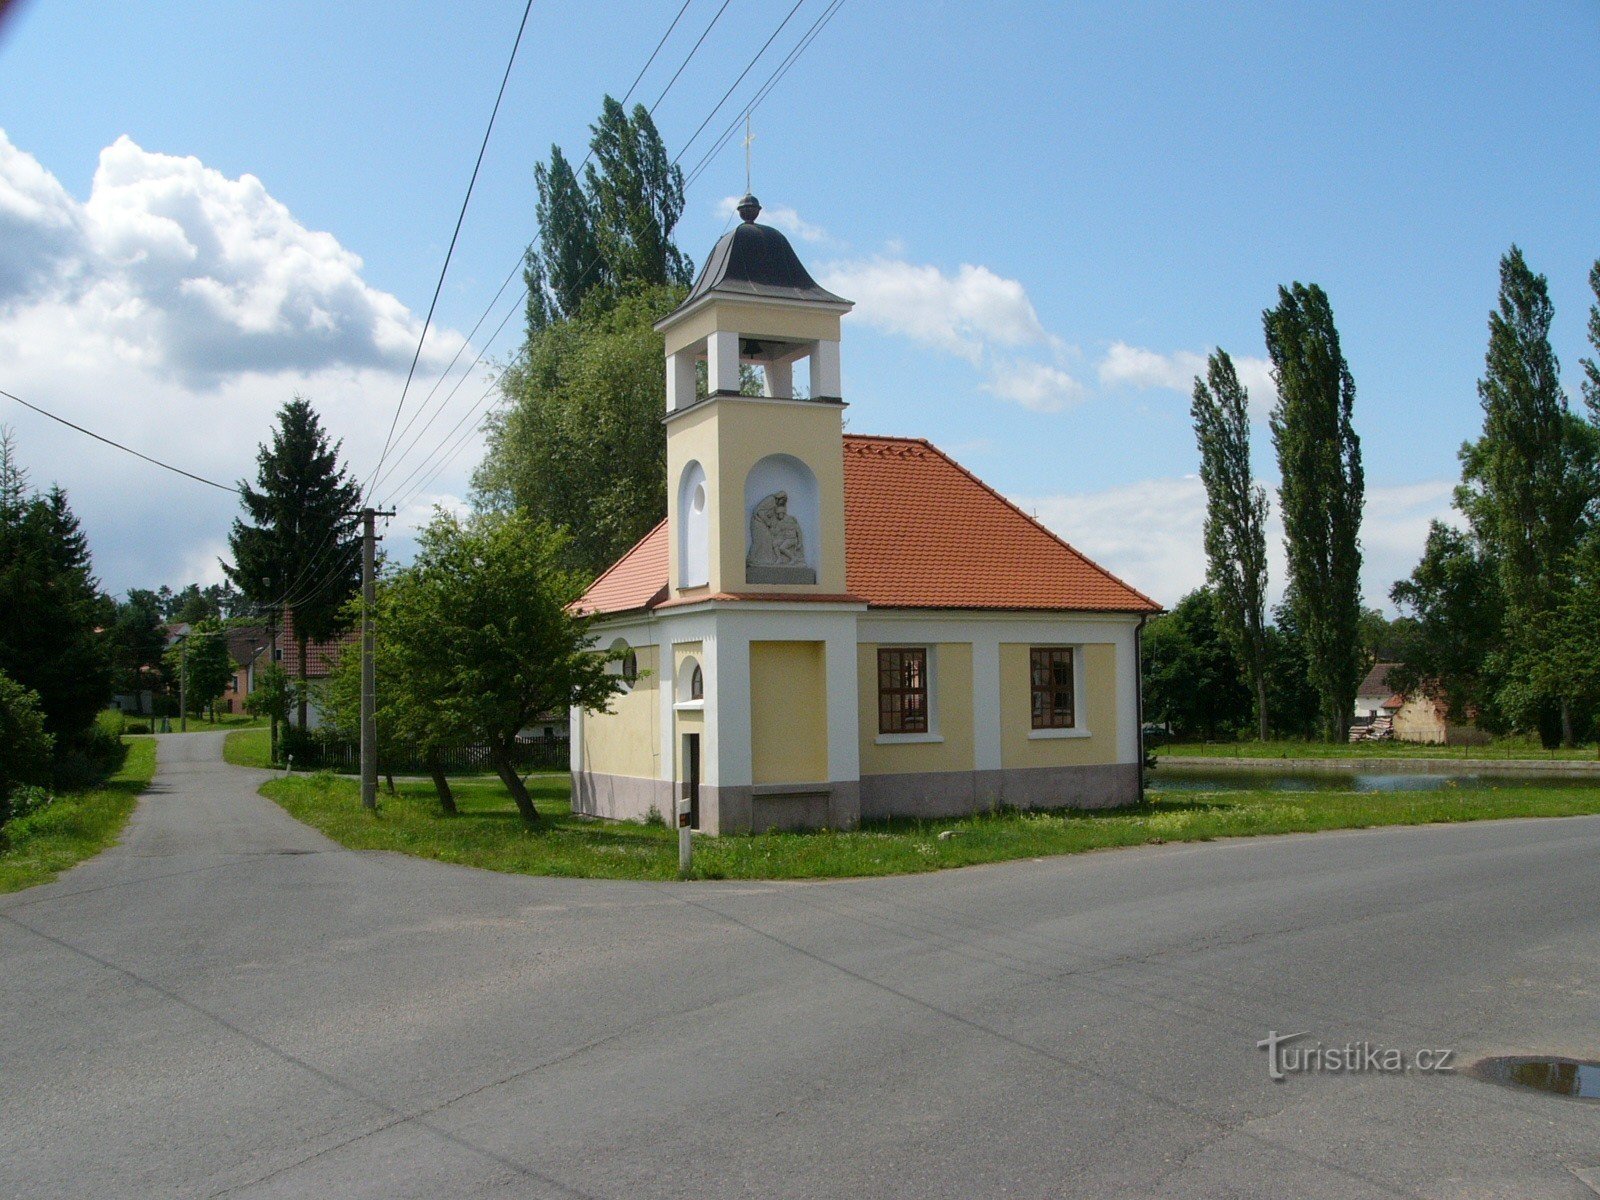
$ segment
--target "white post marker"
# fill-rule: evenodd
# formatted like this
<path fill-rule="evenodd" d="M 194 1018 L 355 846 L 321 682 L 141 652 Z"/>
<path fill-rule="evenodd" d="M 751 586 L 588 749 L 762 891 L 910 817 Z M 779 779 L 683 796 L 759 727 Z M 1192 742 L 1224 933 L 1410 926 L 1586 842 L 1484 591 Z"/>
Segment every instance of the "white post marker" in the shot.
<path fill-rule="evenodd" d="M 692 862 L 691 801 L 687 798 L 680 798 L 677 803 L 677 819 L 679 838 L 679 876 L 686 876 L 690 873 Z"/>

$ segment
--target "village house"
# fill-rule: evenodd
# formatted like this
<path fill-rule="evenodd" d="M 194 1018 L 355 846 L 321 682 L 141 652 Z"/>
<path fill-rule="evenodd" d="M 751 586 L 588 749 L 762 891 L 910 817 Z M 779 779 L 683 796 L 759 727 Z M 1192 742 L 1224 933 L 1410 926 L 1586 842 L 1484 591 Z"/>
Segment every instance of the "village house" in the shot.
<path fill-rule="evenodd" d="M 760 204 L 749 195 L 739 204 L 740 223 L 716 245 L 686 302 L 656 325 L 665 337 L 668 516 L 593 584 L 578 605 L 596 617 L 596 645 L 617 651 L 627 688 L 604 713 L 572 713 L 573 808 L 576 812 L 628 820 L 671 814 L 680 795 L 689 801 L 692 824 L 710 834 L 807 827 L 852 828 L 864 818 L 952 816 L 994 807 L 1088 807 L 1133 803 L 1141 795 L 1140 629 L 1159 605 L 1093 563 L 925 440 L 845 434 L 840 321 L 853 304 L 817 285 L 780 231 L 756 223 Z M 765 394 L 741 395 L 741 366 L 759 369 Z M 810 386 L 795 387 L 796 366 L 804 364 Z"/>
<path fill-rule="evenodd" d="M 1375 663 L 1358 688 L 1350 740 L 1393 740 L 1416 743 L 1461 745 L 1482 744 L 1489 738 L 1470 721 L 1456 722 L 1450 719 L 1449 705 L 1421 689 L 1411 694 L 1400 694 L 1390 684 L 1390 675 L 1399 663 Z"/>

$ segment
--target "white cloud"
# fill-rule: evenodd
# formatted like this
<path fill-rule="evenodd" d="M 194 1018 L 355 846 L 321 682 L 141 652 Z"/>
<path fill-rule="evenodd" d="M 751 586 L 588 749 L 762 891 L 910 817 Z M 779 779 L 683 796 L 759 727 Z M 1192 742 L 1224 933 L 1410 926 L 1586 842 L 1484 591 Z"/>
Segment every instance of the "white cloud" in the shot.
<path fill-rule="evenodd" d="M 1203 486 L 1196 476 L 1145 480 L 1097 492 L 1011 498 L 1095 561 L 1168 607 L 1205 581 L 1205 562 L 1202 533 L 1206 500 Z M 1363 526 L 1363 598 L 1366 605 L 1392 611 L 1387 594 L 1394 581 L 1409 574 L 1421 556 L 1430 520 L 1438 519 L 1454 524 L 1460 521 L 1450 506 L 1454 483 L 1438 480 L 1368 488 Z M 1268 486 L 1272 505 L 1268 523 L 1269 597 L 1273 604 L 1282 599 L 1286 568 L 1282 547 L 1282 527 L 1277 519 L 1275 488 Z"/>
<path fill-rule="evenodd" d="M 122 137 L 102 153 L 88 199 L 79 202 L 35 159 L 0 134 L 0 386 L 120 442 L 224 483 L 254 474 L 256 445 L 268 436 L 276 409 L 297 392 L 308 395 L 357 476 L 375 463 L 421 324 L 399 299 L 364 282 L 361 261 L 330 234 L 307 229 L 251 175 L 232 180 L 196 160 L 151 153 Z M 20 456 L 37 484 L 65 486 L 89 536 L 97 570 L 110 589 L 212 580 L 237 499 L 158 470 L 0 399 L 0 420 L 16 429 Z M 440 370 L 462 339 L 445 329 L 431 334 L 419 374 Z M 471 446 L 435 487 L 458 494 L 476 457 Z M 464 387 L 439 429 L 482 394 Z M 427 390 L 414 388 L 407 409 L 413 411 Z"/>
<path fill-rule="evenodd" d="M 1055 412 L 1084 398 L 1084 387 L 1078 380 L 1060 368 L 1042 362 L 1022 361 L 999 367 L 992 371 L 989 381 L 981 385 L 982 389 L 1036 412 Z"/>
<path fill-rule="evenodd" d="M 1162 353 L 1118 341 L 1113 342 L 1097 365 L 1097 375 L 1103 385 L 1172 390 L 1187 396 L 1192 394 L 1195 376 L 1204 376 L 1207 368 L 1207 354 L 1184 350 Z M 1252 411 L 1259 417 L 1264 416 L 1277 396 L 1269 360 L 1257 357 L 1234 356 L 1233 361 L 1240 380 L 1249 393 Z"/>
<path fill-rule="evenodd" d="M 951 275 L 930 264 L 916 264 L 894 257 L 878 256 L 867 259 L 831 263 L 822 270 L 822 285 L 857 302 L 855 314 L 868 325 L 950 352 L 978 365 L 992 347 L 1057 346 L 1057 341 L 1044 329 L 1021 281 L 1001 277 L 985 267 L 963 264 Z"/>
<path fill-rule="evenodd" d="M 782 205 L 763 205 L 758 220 L 806 242 L 827 245 L 839 245 L 838 240 L 832 237 L 824 228 L 803 219 L 793 207 Z M 718 214 L 727 217 L 736 216 L 740 197 L 729 196 L 721 199 L 717 206 Z"/>

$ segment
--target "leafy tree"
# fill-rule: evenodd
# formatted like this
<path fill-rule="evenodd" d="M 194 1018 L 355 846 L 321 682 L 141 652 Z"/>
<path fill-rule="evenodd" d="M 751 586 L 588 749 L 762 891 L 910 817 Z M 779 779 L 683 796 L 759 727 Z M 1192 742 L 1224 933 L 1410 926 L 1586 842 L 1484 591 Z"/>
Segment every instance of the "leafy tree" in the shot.
<path fill-rule="evenodd" d="M 163 659 L 166 646 L 166 634 L 162 624 L 162 611 L 157 593 L 144 589 L 133 589 L 128 592 L 126 601 L 116 605 L 111 631 L 110 657 L 114 691 L 133 695 L 137 699 L 143 691 L 163 688 L 166 684 Z"/>
<path fill-rule="evenodd" d="M 1320 699 L 1321 724 L 1326 738 L 1342 742 L 1346 737 L 1364 665 L 1359 633 L 1361 553 L 1359 535 L 1364 499 L 1364 483 L 1359 440 L 1352 426 L 1354 384 L 1342 352 L 1330 305 L 1320 286 L 1296 283 L 1279 289 L 1279 304 L 1262 315 L 1279 398 L 1270 419 L 1281 475 L 1279 494 L 1288 563 L 1287 607 L 1305 646 L 1309 678 Z"/>
<path fill-rule="evenodd" d="M 1389 594 L 1396 605 L 1415 619 L 1412 634 L 1390 679 L 1397 692 L 1424 691 L 1445 703 L 1453 720 L 1484 720 L 1488 713 L 1492 689 L 1488 684 L 1491 659 L 1501 645 L 1504 613 L 1498 572 L 1470 535 L 1436 521 L 1430 525 L 1423 556 L 1409 578 L 1395 583 Z"/>
<path fill-rule="evenodd" d="M 0 825 L 9 811 L 7 800 L 16 788 L 28 786 L 49 786 L 55 738 L 47 731 L 38 695 L 0 670 Z"/>
<path fill-rule="evenodd" d="M 378 762 L 388 770 L 396 757 L 418 755 L 425 763 L 444 812 L 455 816 L 457 809 L 441 756 L 445 749 L 471 742 L 474 731 L 459 719 L 458 709 L 437 702 L 451 691 L 451 665 L 435 652 L 425 598 L 417 590 L 427 582 L 415 572 L 405 571 L 378 582 L 374 612 L 377 752 Z M 340 653 L 319 691 L 324 716 L 338 736 L 358 743 L 361 733 L 361 657 L 356 647 L 349 647 Z M 359 619 L 359 601 L 351 602 L 351 619 Z"/>
<path fill-rule="evenodd" d="M 1530 679 L 1553 680 L 1543 639 L 1552 633 L 1572 582 L 1570 558 L 1594 520 L 1600 496 L 1600 432 L 1571 413 L 1559 379 L 1559 364 L 1548 339 L 1553 312 L 1545 277 L 1534 274 L 1515 245 L 1500 261 L 1500 301 L 1490 316 L 1485 372 L 1477 387 L 1485 418 L 1481 438 L 1462 447 L 1463 479 L 1455 500 L 1498 569 L 1505 604 L 1508 675 L 1520 690 L 1513 707 L 1526 715 L 1533 707 Z M 1573 745 L 1572 696 L 1551 691 L 1546 698 L 1559 707 L 1562 744 Z"/>
<path fill-rule="evenodd" d="M 330 442 L 309 402 L 298 395 L 280 409 L 270 443 L 258 448 L 257 488 L 242 481 L 239 486 L 248 522 L 235 518 L 229 541 L 234 564 L 223 564 L 226 573 L 248 601 L 280 620 L 282 607 L 292 609 L 293 631 L 299 647 L 300 681 L 298 724 L 303 729 L 307 724 L 306 648 L 309 641 L 328 639 L 341 629 L 343 606 L 360 584 L 359 486 L 348 479 L 338 460 L 341 443 Z"/>
<path fill-rule="evenodd" d="M 1600 363 L 1594 358 L 1586 358 L 1581 361 L 1585 375 L 1582 384 L 1582 390 L 1590 415 L 1590 422 L 1600 427 Z M 1600 353 L 1600 259 L 1597 259 L 1590 271 L 1589 278 L 1590 287 L 1596 296 L 1596 303 L 1590 306 L 1587 328 L 1588 338 L 1598 355 Z"/>
<path fill-rule="evenodd" d="M 553 147 L 550 162 L 535 167 L 540 246 L 528 252 L 525 273 L 529 296 L 527 313 L 530 338 L 553 323 L 577 317 L 587 301 L 603 306 L 632 287 L 686 287 L 692 280 L 692 263 L 675 245 L 671 234 L 684 208 L 682 169 L 672 163 L 647 108 L 637 104 L 631 115 L 608 94 L 598 121 L 591 129 L 591 159 L 581 184 L 559 147 Z"/>
<path fill-rule="evenodd" d="M 1253 482 L 1250 461 L 1248 393 L 1239 380 L 1230 357 L 1220 348 L 1209 357 L 1207 381 L 1196 376 L 1191 410 L 1201 459 L 1200 472 L 1207 494 L 1207 512 L 1204 533 L 1208 584 L 1218 611 L 1219 624 L 1254 691 L 1258 739 L 1267 740 L 1269 729 L 1266 675 L 1265 596 L 1267 581 L 1265 530 L 1266 490 Z"/>
<path fill-rule="evenodd" d="M 243 708 L 252 716 L 269 718 L 273 723 L 287 723 L 289 712 L 297 699 L 295 684 L 277 663 L 270 662 L 255 671 L 255 688 L 243 699 Z M 271 755 L 277 761 L 277 746 L 274 740 Z"/>
<path fill-rule="evenodd" d="M 1145 704 L 1147 719 L 1166 725 L 1178 738 L 1231 739 L 1250 720 L 1251 695 L 1242 682 L 1238 666 L 1219 621 L 1219 606 L 1210 590 L 1202 588 L 1188 594 L 1169 612 L 1153 619 L 1143 633 Z"/>
<path fill-rule="evenodd" d="M 1274 610 L 1275 622 L 1268 629 L 1268 687 L 1274 731 L 1277 736 L 1309 740 L 1316 736 L 1321 722 L 1322 700 L 1310 680 L 1309 654 L 1306 642 L 1295 624 L 1292 612 L 1285 603 Z"/>
<path fill-rule="evenodd" d="M 165 653 L 165 664 L 173 679 L 181 684 L 190 715 L 199 715 L 223 695 L 234 676 L 235 666 L 228 651 L 226 634 L 219 622 L 207 620 L 195 626 L 191 633 L 173 644 Z"/>
<path fill-rule="evenodd" d="M 567 608 L 581 594 L 584 578 L 564 566 L 563 535 L 518 514 L 484 514 L 468 523 L 441 511 L 423 533 L 413 566 L 397 574 L 387 620 L 397 652 L 391 685 L 416 689 L 416 708 L 429 707 L 451 726 L 488 747 L 492 765 L 512 796 L 526 825 L 537 826 L 539 817 L 512 759 L 512 748 L 518 732 L 540 713 L 574 706 L 600 711 L 623 686 L 620 676 L 606 669 L 612 655 L 589 650 L 588 622 Z"/>
<path fill-rule="evenodd" d="M 112 692 L 108 640 L 103 631 L 107 615 L 93 571 L 86 540 L 61 488 L 39 494 L 31 491 L 8 431 L 0 431 L 0 670 L 38 695 L 46 726 L 60 750 L 85 739 Z"/>
<path fill-rule="evenodd" d="M 480 507 L 519 512 L 568 531 L 566 566 L 592 577 L 610 564 L 664 517 L 666 509 L 665 377 L 661 339 L 651 324 L 682 300 L 676 287 L 635 290 L 608 306 L 587 305 L 577 317 L 556 323 L 531 340 L 524 358 L 506 372 L 501 384 L 506 403 L 487 422 L 488 449 L 473 479 Z"/>

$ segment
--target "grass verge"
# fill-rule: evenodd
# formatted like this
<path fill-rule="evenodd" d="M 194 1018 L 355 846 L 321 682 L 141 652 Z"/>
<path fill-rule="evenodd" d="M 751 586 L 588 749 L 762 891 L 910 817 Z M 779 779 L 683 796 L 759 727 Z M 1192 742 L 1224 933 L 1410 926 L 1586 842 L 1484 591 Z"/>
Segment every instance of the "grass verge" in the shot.
<path fill-rule="evenodd" d="M 12 892 L 49 881 L 64 870 L 104 850 L 116 840 L 135 805 L 138 795 L 147 788 L 155 771 L 155 743 L 152 738 L 129 739 L 121 767 L 103 783 L 89 790 L 59 795 L 47 808 L 0 828 L 0 893 Z"/>
<path fill-rule="evenodd" d="M 273 765 L 270 758 L 270 729 L 264 723 L 259 727 L 229 732 L 223 740 L 223 761 L 236 766 L 269 768 Z"/>
<path fill-rule="evenodd" d="M 1179 743 L 1151 746 L 1157 757 L 1214 757 L 1282 760 L 1305 759 L 1345 759 L 1354 760 L 1396 758 L 1436 759 L 1466 759 L 1489 762 L 1594 760 L 1600 756 L 1600 750 L 1593 745 L 1567 749 L 1545 749 L 1532 737 L 1498 739 L 1486 745 L 1434 745 L 1400 742 L 1327 743 L 1298 741 Z"/>
<path fill-rule="evenodd" d="M 1123 846 L 1265 834 L 1516 817 L 1600 814 L 1600 788 L 1445 788 L 1427 793 L 1298 793 L 1266 792 L 1188 793 L 1125 809 L 1055 813 L 1002 812 L 940 822 L 884 821 L 847 833 L 783 833 L 696 839 L 696 876 L 717 879 L 798 879 L 898 874 Z M 570 814 L 566 774 L 535 775 L 528 783 L 545 824 L 535 831 L 524 830 L 509 798 L 497 781 L 463 780 L 456 788 L 459 817 L 443 817 L 427 783 L 401 783 L 398 796 L 382 795 L 376 815 L 361 810 L 355 781 L 319 774 L 269 782 L 262 791 L 293 815 L 350 848 L 395 851 L 452 863 L 508 872 L 619 879 L 663 880 L 676 878 L 676 831 L 665 827 L 587 819 Z"/>

